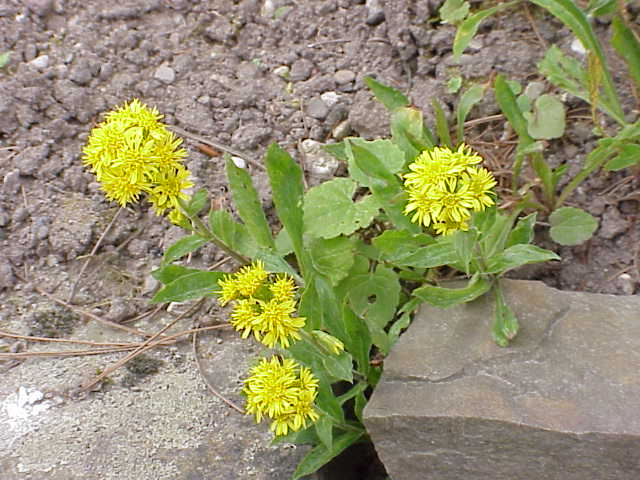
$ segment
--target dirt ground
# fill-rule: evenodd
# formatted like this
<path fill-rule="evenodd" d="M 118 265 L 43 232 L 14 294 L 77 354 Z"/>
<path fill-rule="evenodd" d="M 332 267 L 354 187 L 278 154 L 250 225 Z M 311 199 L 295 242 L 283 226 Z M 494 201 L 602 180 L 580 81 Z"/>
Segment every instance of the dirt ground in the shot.
<path fill-rule="evenodd" d="M 204 154 L 198 147 L 197 136 L 226 145 L 259 163 L 269 142 L 278 142 L 303 165 L 310 186 L 342 172 L 343 168 L 317 150 L 318 144 L 356 135 L 371 138 L 388 135 L 387 115 L 363 84 L 363 77 L 369 74 L 405 92 L 430 120 L 430 99 L 437 96 L 450 110 L 456 98 L 445 90 L 448 79 L 460 73 L 466 81 L 487 81 L 497 72 L 524 83 L 540 79 L 535 67 L 549 44 L 556 43 L 568 50 L 573 38 L 568 30 L 550 17 L 530 7 L 487 20 L 458 65 L 450 55 L 455 28 L 437 22 L 438 0 L 210 0 L 147 0 L 108 2 L 93 0 L 1 0 L 0 5 L 0 53 L 9 52 L 9 61 L 0 74 L 0 328 L 24 335 L 47 334 L 47 328 L 69 338 L 86 321 L 55 310 L 52 300 L 40 294 L 40 288 L 60 299 L 67 299 L 85 258 L 118 209 L 106 201 L 92 175 L 84 171 L 80 152 L 93 125 L 101 120 L 101 113 L 134 97 L 159 110 L 167 122 L 186 131 L 187 164 L 197 186 L 207 188 L 217 206 L 229 205 L 222 159 Z M 594 239 L 579 247 L 559 247 L 546 238 L 544 220 L 539 226 L 541 243 L 562 255 L 562 261 L 517 272 L 519 278 L 540 279 L 560 289 L 629 295 L 637 292 L 640 279 L 639 177 L 627 171 L 594 175 L 566 203 L 586 209 L 601 221 Z M 142 205 L 124 210 L 83 275 L 73 303 L 111 321 L 121 323 L 149 309 L 148 300 L 158 285 L 148 273 L 158 266 L 164 249 L 182 233 Z M 471 114 L 470 119 L 483 119 L 467 131 L 468 142 L 482 153 L 496 173 L 506 170 L 515 139 L 504 137 L 504 121 L 485 118 L 500 113 L 491 94 Z M 568 134 L 550 144 L 550 160 L 555 164 L 568 162 L 573 173 L 595 144 L 586 104 L 568 96 Z M 206 247 L 191 259 L 195 266 L 208 266 L 223 259 L 220 251 Z M 247 162 L 266 206 L 271 204 L 264 171 Z M 29 350 L 33 345 L 0 337 L 0 348 Z M 0 367 L 17 373 L 40 360 L 33 359 L 19 365 L 0 361 Z M 626 98 L 630 120 L 638 115 Z M 216 315 L 215 306 L 205 306 L 205 315 Z M 599 32 L 606 36 L 607 24 L 598 24 Z M 81 373 L 89 377 L 94 362 Z M 638 8 L 630 13 L 640 23 Z M 111 389 L 130 388 L 118 382 Z M 618 72 L 617 79 L 624 85 L 624 75 Z"/>

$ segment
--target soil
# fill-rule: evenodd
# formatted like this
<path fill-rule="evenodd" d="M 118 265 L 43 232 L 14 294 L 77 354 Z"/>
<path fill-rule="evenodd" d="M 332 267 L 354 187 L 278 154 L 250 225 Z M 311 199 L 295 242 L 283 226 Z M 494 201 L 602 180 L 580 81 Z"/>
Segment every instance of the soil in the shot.
<path fill-rule="evenodd" d="M 359 1 L 355 0 L 292 1 L 288 0 L 145 0 L 110 2 L 91 0 L 4 0 L 0 6 L 0 53 L 9 52 L 9 62 L 0 73 L 0 328 L 51 336 L 68 336 L 75 319 L 51 311 L 52 303 L 35 289 L 40 286 L 59 298 L 67 299 L 87 255 L 118 209 L 105 199 L 93 177 L 81 165 L 81 151 L 89 133 L 105 111 L 136 97 L 165 114 L 165 122 L 192 133 L 184 141 L 189 154 L 187 163 L 197 186 L 207 188 L 217 206 L 229 206 L 222 158 L 203 153 L 194 135 L 224 144 L 259 162 L 270 142 L 277 142 L 302 163 L 310 186 L 339 172 L 335 163 L 318 153 L 314 142 L 332 142 L 351 134 L 371 138 L 388 136 L 387 114 L 364 86 L 363 76 L 370 75 L 405 92 L 431 122 L 430 99 L 439 98 L 449 113 L 457 98 L 446 90 L 448 79 L 459 74 L 467 81 L 487 81 L 497 72 L 524 83 L 540 79 L 535 66 L 549 44 L 556 43 L 569 52 L 573 36 L 551 17 L 531 8 L 488 19 L 458 65 L 452 59 L 451 48 L 455 28 L 437 22 L 438 0 Z M 630 171 L 594 174 L 566 203 L 586 209 L 598 218 L 600 226 L 592 240 L 578 247 L 561 247 L 548 240 L 543 222 L 540 226 L 539 243 L 560 253 L 562 261 L 516 272 L 520 278 L 540 279 L 560 289 L 629 295 L 638 292 L 640 255 L 640 179 Z M 121 322 L 147 309 L 148 300 L 158 285 L 149 274 L 159 264 L 163 250 L 182 234 L 143 204 L 122 211 L 83 276 L 73 302 L 112 321 Z M 556 164 L 569 163 L 572 175 L 596 142 L 586 104 L 565 95 L 568 112 L 567 134 L 549 144 L 549 160 Z M 467 130 L 468 143 L 481 152 L 505 185 L 515 139 L 505 134 L 504 120 L 485 119 Z M 208 266 L 224 258 L 214 247 L 205 247 L 190 260 L 196 266 Z M 247 164 L 267 208 L 271 198 L 264 171 Z M 469 116 L 478 120 L 500 113 L 491 94 Z M 625 107 L 631 121 L 639 111 L 627 93 Z M 625 73 L 615 64 L 616 78 L 625 92 Z M 608 28 L 606 22 L 596 25 L 604 38 Z M 640 22 L 639 8 L 631 11 L 632 21 Z M 14 343 L 5 337 L 0 343 L 10 348 Z"/>

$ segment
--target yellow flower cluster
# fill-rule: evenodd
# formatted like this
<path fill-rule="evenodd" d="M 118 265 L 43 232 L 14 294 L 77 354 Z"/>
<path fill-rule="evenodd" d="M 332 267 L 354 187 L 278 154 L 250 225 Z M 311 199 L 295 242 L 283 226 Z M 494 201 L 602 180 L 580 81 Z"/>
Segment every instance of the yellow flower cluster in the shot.
<path fill-rule="evenodd" d="M 278 436 L 287 434 L 289 430 L 296 431 L 307 427 L 307 421 L 314 423 L 320 417 L 313 407 L 318 388 L 318 381 L 309 369 L 299 365 L 292 359 L 282 359 L 276 355 L 269 359 L 263 358 L 259 364 L 251 369 L 251 376 L 244 381 L 243 393 L 246 397 L 246 408 L 247 414 L 253 414 L 258 424 L 265 416 L 273 420 L 270 429 Z"/>
<path fill-rule="evenodd" d="M 161 215 L 170 210 L 169 217 L 172 222 L 178 223 L 182 217 L 178 199 L 187 199 L 188 195 L 183 192 L 194 184 L 189 181 L 189 171 L 181 162 L 186 155 L 186 151 L 180 147 L 182 140 L 169 131 L 160 121 L 162 117 L 155 108 L 150 109 L 135 98 L 119 109 L 107 113 L 105 121 L 95 127 L 90 134 L 87 145 L 83 150 L 83 162 L 96 176 L 108 199 L 117 201 L 121 206 L 137 202 L 142 194 L 147 194 L 157 214 Z"/>
<path fill-rule="evenodd" d="M 270 275 L 264 268 L 264 264 L 260 261 L 255 261 L 250 265 L 244 267 L 234 274 L 227 275 L 217 283 L 220 288 L 219 301 L 223 306 L 233 300 L 233 308 L 230 322 L 238 331 L 242 331 L 242 337 L 247 338 L 252 332 L 256 339 L 272 349 L 277 343 L 283 348 L 288 348 L 292 340 L 297 340 L 301 338 L 298 332 L 305 324 L 305 318 L 293 316 L 296 309 L 295 293 L 297 288 L 292 278 L 286 274 L 278 275 Z"/>
<path fill-rule="evenodd" d="M 481 211 L 495 204 L 493 189 L 497 182 L 489 171 L 476 165 L 482 162 L 482 158 L 463 143 L 454 152 L 447 147 L 436 147 L 422 152 L 409 166 L 410 172 L 404 175 L 404 187 L 409 199 L 403 213 L 412 216 L 410 221 L 432 228 L 436 234 L 449 234 L 459 230 L 468 230 L 467 221 L 473 211 Z"/>

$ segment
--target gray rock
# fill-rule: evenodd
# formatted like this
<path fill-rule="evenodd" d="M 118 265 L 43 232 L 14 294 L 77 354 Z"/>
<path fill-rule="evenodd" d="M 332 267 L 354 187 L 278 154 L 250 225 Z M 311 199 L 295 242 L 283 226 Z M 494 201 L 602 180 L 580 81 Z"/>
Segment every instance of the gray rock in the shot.
<path fill-rule="evenodd" d="M 385 20 L 385 16 L 384 7 L 380 0 L 367 0 L 365 4 L 367 11 L 367 16 L 365 22 L 368 25 L 373 26 L 377 26 Z"/>
<path fill-rule="evenodd" d="M 310 78 L 312 71 L 313 67 L 313 63 L 309 60 L 303 58 L 297 60 L 292 64 L 290 72 L 290 79 L 295 82 L 300 81 L 304 81 Z"/>
<path fill-rule="evenodd" d="M 305 159 L 305 166 L 312 178 L 310 179 L 312 184 L 332 178 L 340 164 L 338 160 L 322 149 L 322 143 L 311 139 L 306 139 L 301 142 L 301 149 Z"/>
<path fill-rule="evenodd" d="M 69 75 L 70 80 L 71 80 L 79 85 L 87 85 L 91 81 L 92 77 L 92 73 L 90 65 L 88 61 L 84 59 L 80 59 L 76 64 L 72 66 L 70 70 Z"/>
<path fill-rule="evenodd" d="M 313 118 L 320 120 L 324 120 L 329 112 L 329 108 L 321 98 L 316 97 L 310 100 L 306 105 L 306 110 L 307 114 Z"/>
<path fill-rule="evenodd" d="M 518 318 L 522 329 L 509 348 L 500 348 L 491 340 L 492 302 L 489 295 L 469 304 L 443 311 L 429 306 L 421 309 L 407 332 L 402 336 L 385 362 L 385 371 L 365 411 L 364 420 L 379 455 L 393 480 L 423 480 L 427 474 L 430 479 L 473 480 L 552 479 L 573 480 L 596 479 L 636 480 L 640 475 L 640 296 L 616 296 L 560 291 L 547 287 L 539 282 L 505 281 L 505 295 Z"/>
<path fill-rule="evenodd" d="M 367 139 L 371 139 L 388 135 L 389 127 L 388 114 L 383 106 L 373 98 L 370 93 L 364 90 L 360 90 L 356 94 L 353 105 L 349 111 L 348 118 L 354 131 L 359 135 Z"/>
<path fill-rule="evenodd" d="M 20 172 L 17 168 L 8 172 L 4 177 L 2 190 L 7 194 L 16 194 L 20 187 L 21 182 L 20 181 Z"/>
<path fill-rule="evenodd" d="M 286 80 L 290 79 L 290 69 L 289 67 L 285 65 L 281 65 L 281 66 L 276 67 L 273 71 L 274 74 Z"/>
<path fill-rule="evenodd" d="M 353 82 L 355 79 L 356 75 L 353 71 L 347 70 L 342 69 L 335 72 L 334 76 L 335 82 L 339 85 L 347 84 Z"/>
<path fill-rule="evenodd" d="M 336 125 L 332 130 L 332 137 L 338 141 L 343 139 L 348 136 L 351 132 L 351 125 L 349 120 L 344 120 Z"/>
<path fill-rule="evenodd" d="M 29 62 L 30 66 L 31 65 L 40 71 L 44 70 L 49 66 L 49 62 L 50 60 L 48 55 L 40 55 Z"/>
<path fill-rule="evenodd" d="M 21 175 L 26 176 L 34 175 L 44 164 L 49 155 L 50 149 L 49 145 L 45 144 L 27 148 L 20 153 L 16 158 L 15 161 Z"/>
<path fill-rule="evenodd" d="M 0 257 L 0 292 L 4 289 L 13 287 L 16 281 L 16 279 L 13 273 L 9 260 L 3 257 Z"/>
<path fill-rule="evenodd" d="M 600 228 L 600 236 L 606 239 L 612 239 L 621 234 L 627 231 L 629 225 L 629 221 L 623 217 L 618 209 L 612 206 L 613 207 L 608 207 L 602 217 Z"/>
<path fill-rule="evenodd" d="M 154 78 L 166 84 L 170 84 L 174 82 L 176 76 L 174 70 L 170 67 L 166 65 L 162 65 L 157 68 L 154 74 Z"/>
<path fill-rule="evenodd" d="M 243 125 L 234 132 L 232 136 L 232 141 L 233 145 L 241 149 L 252 149 L 257 147 L 261 143 L 266 141 L 272 135 L 272 130 L 267 127 L 257 127 L 254 125 Z"/>

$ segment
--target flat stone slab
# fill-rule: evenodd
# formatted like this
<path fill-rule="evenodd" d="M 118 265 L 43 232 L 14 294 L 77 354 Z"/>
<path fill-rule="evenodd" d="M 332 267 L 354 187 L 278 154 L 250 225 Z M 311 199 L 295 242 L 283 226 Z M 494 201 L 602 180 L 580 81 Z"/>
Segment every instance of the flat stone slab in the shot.
<path fill-rule="evenodd" d="M 520 320 L 520 333 L 509 348 L 497 347 L 491 338 L 493 299 L 489 296 L 447 311 L 424 305 L 385 361 L 385 371 L 365 411 L 365 423 L 381 459 L 393 480 L 473 480 L 480 479 L 637 480 L 640 476 L 640 296 L 617 296 L 559 291 L 531 281 L 505 281 L 505 296 Z"/>

